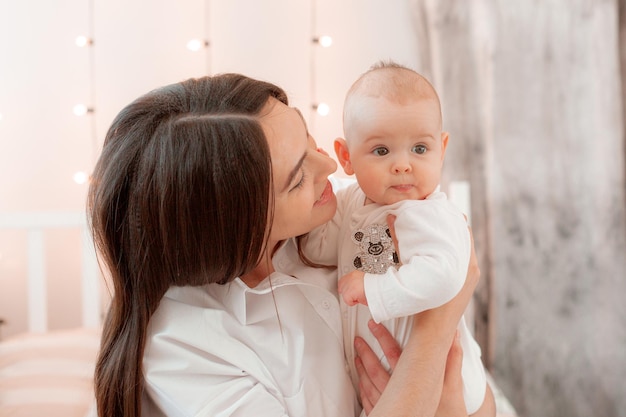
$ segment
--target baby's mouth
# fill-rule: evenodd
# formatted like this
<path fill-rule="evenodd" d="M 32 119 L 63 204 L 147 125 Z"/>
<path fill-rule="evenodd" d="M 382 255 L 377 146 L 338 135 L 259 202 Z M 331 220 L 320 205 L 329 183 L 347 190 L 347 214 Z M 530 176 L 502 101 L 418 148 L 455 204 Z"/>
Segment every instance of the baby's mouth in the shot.
<path fill-rule="evenodd" d="M 391 187 L 397 191 L 402 192 L 407 192 L 414 188 L 414 186 L 410 184 L 401 184 L 399 185 L 395 185 Z"/>

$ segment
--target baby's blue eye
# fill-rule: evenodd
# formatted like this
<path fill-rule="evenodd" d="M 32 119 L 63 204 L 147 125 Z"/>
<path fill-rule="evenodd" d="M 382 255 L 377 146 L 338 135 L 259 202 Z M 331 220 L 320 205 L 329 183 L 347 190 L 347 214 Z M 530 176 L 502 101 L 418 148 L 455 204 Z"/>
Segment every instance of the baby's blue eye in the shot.
<path fill-rule="evenodd" d="M 377 155 L 378 156 L 383 156 L 388 154 L 389 152 L 389 150 L 387 148 L 383 147 L 379 147 L 373 150 L 373 154 Z"/>
<path fill-rule="evenodd" d="M 419 154 L 424 154 L 427 150 L 426 146 L 422 145 L 416 145 L 412 148 L 412 152 Z"/>

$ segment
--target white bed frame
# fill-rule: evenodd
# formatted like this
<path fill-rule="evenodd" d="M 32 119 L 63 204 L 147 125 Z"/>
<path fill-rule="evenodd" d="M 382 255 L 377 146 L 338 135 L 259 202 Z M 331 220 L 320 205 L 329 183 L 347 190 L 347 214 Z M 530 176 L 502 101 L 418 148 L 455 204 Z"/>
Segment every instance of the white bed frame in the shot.
<path fill-rule="evenodd" d="M 80 229 L 82 236 L 81 265 L 82 273 L 82 325 L 87 328 L 94 328 L 99 327 L 101 323 L 100 274 L 91 237 L 87 227 L 86 216 L 84 212 L 60 212 L 0 213 L 0 231 L 10 229 L 19 229 L 27 231 L 27 255 L 28 333 L 44 333 L 48 331 L 47 286 L 46 268 L 45 231 L 49 229 Z"/>

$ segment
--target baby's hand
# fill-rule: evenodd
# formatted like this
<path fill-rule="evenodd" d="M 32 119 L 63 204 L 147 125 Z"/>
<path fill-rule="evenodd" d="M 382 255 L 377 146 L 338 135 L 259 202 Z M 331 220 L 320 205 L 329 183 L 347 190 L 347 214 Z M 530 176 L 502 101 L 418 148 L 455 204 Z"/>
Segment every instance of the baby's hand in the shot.
<path fill-rule="evenodd" d="M 364 272 L 358 270 L 354 270 L 340 278 L 338 284 L 338 291 L 347 305 L 352 306 L 358 303 L 360 304 L 367 305 L 367 302 L 364 290 Z"/>

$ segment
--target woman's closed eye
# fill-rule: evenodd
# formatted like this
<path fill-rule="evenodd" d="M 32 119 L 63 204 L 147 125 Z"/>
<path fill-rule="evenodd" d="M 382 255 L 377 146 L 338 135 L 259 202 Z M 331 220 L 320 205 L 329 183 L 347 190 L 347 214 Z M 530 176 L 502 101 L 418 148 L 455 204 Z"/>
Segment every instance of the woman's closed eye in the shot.
<path fill-rule="evenodd" d="M 302 187 L 305 181 L 305 177 L 306 177 L 304 170 L 302 170 L 300 180 L 289 190 L 290 192 Z"/>

